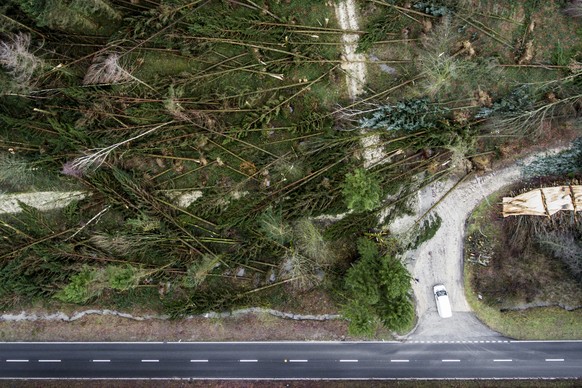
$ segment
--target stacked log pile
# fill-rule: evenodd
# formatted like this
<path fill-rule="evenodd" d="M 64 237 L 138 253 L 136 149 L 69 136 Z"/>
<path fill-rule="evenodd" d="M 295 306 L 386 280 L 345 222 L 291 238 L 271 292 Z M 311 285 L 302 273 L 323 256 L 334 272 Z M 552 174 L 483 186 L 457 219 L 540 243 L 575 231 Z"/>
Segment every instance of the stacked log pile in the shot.
<path fill-rule="evenodd" d="M 560 186 L 556 187 L 542 188 L 523 193 L 515 197 L 503 197 L 503 217 L 522 215 L 545 216 L 550 216 L 560 211 L 582 211 L 582 186 Z"/>

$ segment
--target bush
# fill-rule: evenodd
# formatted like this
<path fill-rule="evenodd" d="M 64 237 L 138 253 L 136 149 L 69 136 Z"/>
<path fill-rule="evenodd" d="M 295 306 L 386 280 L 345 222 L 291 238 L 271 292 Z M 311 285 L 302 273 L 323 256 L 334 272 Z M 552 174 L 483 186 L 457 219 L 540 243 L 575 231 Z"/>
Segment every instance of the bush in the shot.
<path fill-rule="evenodd" d="M 357 242 L 357 249 L 359 254 L 362 259 L 367 260 L 372 260 L 379 255 L 379 250 L 377 244 L 370 240 L 365 238 L 360 238 Z"/>
<path fill-rule="evenodd" d="M 344 307 L 343 314 L 350 322 L 349 327 L 349 332 L 351 335 L 358 336 L 372 337 L 374 335 L 374 331 L 376 324 L 376 317 L 373 311 L 369 310 L 368 306 L 362 305 L 357 301 L 351 301 L 348 305 Z"/>
<path fill-rule="evenodd" d="M 358 212 L 363 212 L 372 210 L 378 207 L 381 202 L 382 191 L 377 179 L 376 179 L 365 170 L 363 169 L 357 169 L 352 173 L 348 173 L 346 176 L 343 191 L 344 198 L 348 209 Z"/>
<path fill-rule="evenodd" d="M 127 290 L 136 286 L 139 280 L 138 271 L 129 264 L 125 266 L 119 266 L 111 265 L 107 266 L 105 272 L 108 286 L 113 289 L 123 291 Z"/>
<path fill-rule="evenodd" d="M 67 285 L 60 291 L 55 294 L 55 298 L 67 303 L 85 303 L 90 299 L 96 295 L 96 291 L 91 289 L 91 285 L 94 281 L 96 277 L 96 272 L 91 268 L 87 266 L 79 273 L 72 276 L 68 285 Z"/>

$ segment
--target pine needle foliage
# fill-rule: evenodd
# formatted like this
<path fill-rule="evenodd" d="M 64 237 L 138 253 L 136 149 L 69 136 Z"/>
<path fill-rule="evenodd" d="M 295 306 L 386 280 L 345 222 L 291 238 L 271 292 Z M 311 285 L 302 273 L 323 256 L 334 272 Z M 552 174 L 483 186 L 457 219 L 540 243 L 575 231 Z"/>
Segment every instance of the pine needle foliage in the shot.
<path fill-rule="evenodd" d="M 349 331 L 354 334 L 372 336 L 376 327 L 375 323 L 379 321 L 392 330 L 402 330 L 410 326 L 414 318 L 414 309 L 410 299 L 411 280 L 410 275 L 402 263 L 390 254 L 383 255 L 371 246 L 372 242 L 361 239 L 358 242 L 359 259 L 348 271 L 345 278 L 345 290 L 348 300 L 344 309 L 344 314 L 350 321 Z"/>
<path fill-rule="evenodd" d="M 82 304 L 87 302 L 97 294 L 96 290 L 92 289 L 93 282 L 95 281 L 96 273 L 94 270 L 87 266 L 82 269 L 79 273 L 71 277 L 70 282 L 60 291 L 55 294 L 55 298 L 68 303 Z"/>
<path fill-rule="evenodd" d="M 353 173 L 349 173 L 346 175 L 345 182 L 343 186 L 343 193 L 346 204 L 349 209 L 357 212 L 361 212 L 373 210 L 379 206 L 381 202 L 382 189 L 373 175 L 363 169 L 356 169 Z"/>
<path fill-rule="evenodd" d="M 334 263 L 335 254 L 329 242 L 325 240 L 319 228 L 310 219 L 301 219 L 294 225 L 294 235 L 293 244 L 296 250 L 297 249 L 304 255 L 313 261 L 317 267 L 324 268 Z"/>
<path fill-rule="evenodd" d="M 136 268 L 128 264 L 123 266 L 113 265 L 108 265 L 105 270 L 105 276 L 107 280 L 107 286 L 115 290 L 122 291 L 126 291 L 130 289 L 135 287 L 139 282 L 140 278 L 139 272 Z"/>
<path fill-rule="evenodd" d="M 426 98 L 420 99 L 401 101 L 393 105 L 388 105 L 382 106 L 374 110 L 372 114 L 359 120 L 360 125 L 364 128 L 379 129 L 390 131 L 400 131 L 411 132 L 437 127 L 437 120 L 441 119 L 448 111 L 433 104 Z"/>
<path fill-rule="evenodd" d="M 258 218 L 261 232 L 263 233 L 269 238 L 282 245 L 290 241 L 292 237 L 292 230 L 289 224 L 284 221 L 280 210 L 275 210 L 271 207 L 268 207 Z"/>
<path fill-rule="evenodd" d="M 15 0 L 21 9 L 34 20 L 41 27 L 46 26 L 52 28 L 66 30 L 83 29 L 90 32 L 96 32 L 101 27 L 100 22 L 100 18 L 106 18 L 110 20 L 120 20 L 122 16 L 120 12 L 113 7 L 108 0 L 44 0 L 40 1 L 20 0 Z"/>
<path fill-rule="evenodd" d="M 4 187 L 15 187 L 16 189 L 27 186 L 35 180 L 35 173 L 34 169 L 28 161 L 21 157 L 7 153 L 2 153 L 0 156 L 0 184 Z"/>
<path fill-rule="evenodd" d="M 182 286 L 189 288 L 198 288 L 204 283 L 206 279 L 211 273 L 211 272 L 221 265 L 221 255 L 214 255 L 204 254 L 201 258 L 194 262 L 188 267 L 187 271 L 187 275 L 184 276 L 182 280 Z"/>

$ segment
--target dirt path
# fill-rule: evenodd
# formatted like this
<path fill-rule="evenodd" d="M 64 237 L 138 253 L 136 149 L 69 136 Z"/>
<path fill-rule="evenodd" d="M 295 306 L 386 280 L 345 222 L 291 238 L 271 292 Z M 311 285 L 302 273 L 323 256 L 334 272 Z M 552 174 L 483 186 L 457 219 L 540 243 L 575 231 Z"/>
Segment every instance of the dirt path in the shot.
<path fill-rule="evenodd" d="M 367 75 L 366 72 L 365 55 L 356 53 L 359 38 L 359 34 L 350 33 L 342 34 L 342 41 L 344 45 L 343 49 L 344 53 L 341 67 L 345 70 L 349 96 L 353 100 L 358 96 L 363 93 Z M 336 4 L 336 15 L 341 29 L 348 31 L 355 31 L 359 30 L 356 5 L 354 0 L 345 0 Z"/>
<path fill-rule="evenodd" d="M 500 337 L 498 333 L 492 331 L 476 319 L 472 313 L 465 297 L 463 279 L 463 245 L 465 230 L 465 221 L 472 211 L 486 196 L 519 179 L 521 167 L 542 154 L 526 158 L 505 168 L 481 176 L 477 176 L 464 181 L 433 210 L 442 218 L 442 224 L 434 237 L 415 250 L 407 252 L 406 257 L 412 277 L 420 280 L 412 285 L 417 304 L 416 308 L 419 321 L 415 330 L 407 336 L 411 340 L 453 340 L 458 339 L 469 340 Z M 391 225 L 392 232 L 403 233 L 411 227 L 418 216 L 423 214 L 457 182 L 453 179 L 443 182 L 438 182 L 418 193 L 418 203 L 415 216 L 400 219 Z M 438 317 L 431 287 L 438 283 L 444 283 L 449 292 L 454 317 L 447 320 L 445 326 L 443 320 Z M 546 151 L 548 153 L 555 153 L 565 148 L 559 147 Z"/>
<path fill-rule="evenodd" d="M 359 38 L 358 34 L 349 33 L 349 31 L 355 31 L 359 30 L 357 11 L 356 5 L 354 0 L 345 0 L 336 4 L 336 16 L 340 25 L 340 28 L 348 32 L 342 35 L 342 42 L 344 43 L 342 61 L 342 68 L 345 72 L 346 76 L 346 81 L 349 97 L 354 100 L 363 93 L 367 78 L 366 57 L 362 54 L 356 52 Z M 370 135 L 361 137 L 361 142 L 363 149 L 363 160 L 364 168 L 368 168 L 375 164 L 380 162 L 385 159 L 385 154 L 382 148 L 376 145 L 381 141 L 378 135 Z"/>

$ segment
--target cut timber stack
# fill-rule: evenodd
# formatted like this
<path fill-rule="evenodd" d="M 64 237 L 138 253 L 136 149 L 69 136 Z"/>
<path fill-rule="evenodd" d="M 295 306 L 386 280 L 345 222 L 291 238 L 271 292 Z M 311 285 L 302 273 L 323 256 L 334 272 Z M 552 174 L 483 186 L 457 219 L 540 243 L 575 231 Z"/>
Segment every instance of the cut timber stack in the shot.
<path fill-rule="evenodd" d="M 503 216 L 531 215 L 538 216 L 550 216 L 562 210 L 573 211 L 582 211 L 582 186 L 560 186 L 554 187 L 536 189 L 514 197 L 503 197 Z"/>

